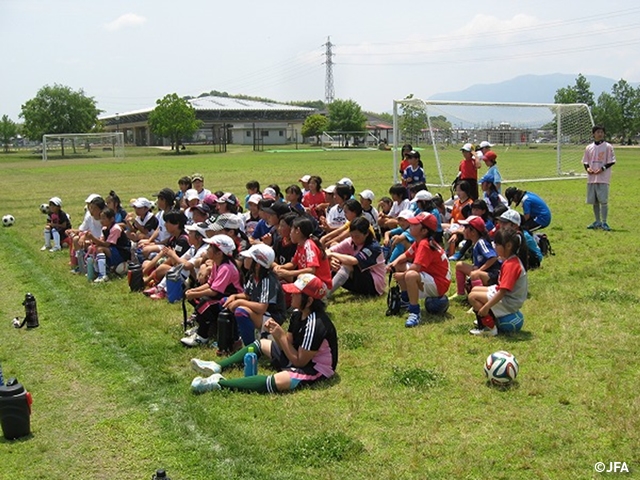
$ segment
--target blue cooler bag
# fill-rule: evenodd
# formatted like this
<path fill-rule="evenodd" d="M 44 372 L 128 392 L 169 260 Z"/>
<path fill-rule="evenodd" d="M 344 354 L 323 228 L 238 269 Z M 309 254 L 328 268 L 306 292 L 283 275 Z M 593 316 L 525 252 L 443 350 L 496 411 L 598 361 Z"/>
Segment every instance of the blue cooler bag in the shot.
<path fill-rule="evenodd" d="M 183 299 L 185 279 L 182 274 L 183 266 L 182 264 L 170 268 L 165 277 L 166 279 L 166 283 L 167 299 L 170 303 L 174 303 Z"/>

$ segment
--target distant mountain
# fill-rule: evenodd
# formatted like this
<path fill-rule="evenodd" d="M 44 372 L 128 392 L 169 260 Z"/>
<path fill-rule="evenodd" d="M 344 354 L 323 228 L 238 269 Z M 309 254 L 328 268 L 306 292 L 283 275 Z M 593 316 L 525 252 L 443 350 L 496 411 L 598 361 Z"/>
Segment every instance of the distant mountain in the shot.
<path fill-rule="evenodd" d="M 575 80 L 578 74 L 563 74 L 557 73 L 545 75 L 522 75 L 506 81 L 490 84 L 479 84 L 473 85 L 462 91 L 441 93 L 433 95 L 428 99 L 432 100 L 475 101 L 515 102 L 534 103 L 553 103 L 556 91 L 560 88 L 575 84 Z M 602 92 L 611 92 L 611 87 L 619 80 L 593 75 L 585 75 L 590 84 L 596 100 Z M 629 83 L 635 87 L 639 83 Z"/>

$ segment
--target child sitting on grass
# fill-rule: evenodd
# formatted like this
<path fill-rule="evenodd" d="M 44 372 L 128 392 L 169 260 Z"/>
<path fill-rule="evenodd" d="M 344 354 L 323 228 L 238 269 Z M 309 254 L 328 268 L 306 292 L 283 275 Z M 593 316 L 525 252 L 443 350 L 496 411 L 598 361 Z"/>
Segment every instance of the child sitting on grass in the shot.
<path fill-rule="evenodd" d="M 130 242 L 120 224 L 115 222 L 115 212 L 111 209 L 107 207 L 102 211 L 100 216 L 103 229 L 102 234 L 102 238 L 96 237 L 89 231 L 85 237 L 94 244 L 96 248 L 96 263 L 98 275 L 93 283 L 103 283 L 108 281 L 108 275 L 107 267 L 115 269 L 120 265 L 126 262 L 129 256 L 130 250 Z M 124 272 L 126 268 L 122 267 L 120 271 Z"/>
<path fill-rule="evenodd" d="M 485 286 L 477 286 L 472 289 L 468 299 L 477 317 L 477 325 L 469 331 L 472 335 L 481 336 L 496 336 L 498 332 L 496 319 L 519 311 L 527 297 L 528 289 L 528 277 L 524 266 L 516 254 L 522 242 L 522 237 L 516 230 L 500 228 L 494 238 L 497 253 L 503 260 L 497 285 Z"/>
<path fill-rule="evenodd" d="M 62 200 L 58 197 L 52 197 L 49 201 L 49 213 L 47 217 L 47 223 L 44 230 L 44 244 L 40 251 L 48 250 L 51 252 L 61 251 L 63 243 L 67 240 L 67 230 L 71 230 L 72 226 L 68 215 L 61 209 L 62 205 Z M 53 238 L 53 246 L 50 244 Z"/>
<path fill-rule="evenodd" d="M 285 297 L 280 282 L 273 272 L 272 268 L 275 257 L 274 251 L 270 246 L 263 244 L 252 245 L 247 251 L 239 252 L 244 261 L 244 269 L 247 273 L 247 278 L 243 292 L 230 295 L 223 306 L 234 313 L 239 333 L 245 346 L 255 342 L 255 329 L 260 330 L 263 334 L 263 325 L 271 318 L 281 325 L 285 321 L 286 311 Z"/>
<path fill-rule="evenodd" d="M 451 281 L 448 259 L 443 249 L 434 239 L 437 227 L 437 220 L 433 215 L 427 212 L 422 212 L 416 216 L 409 219 L 411 234 L 416 240 L 412 246 L 402 255 L 388 265 L 387 270 L 397 272 L 393 275 L 401 289 L 401 298 L 403 303 L 408 305 L 409 314 L 405 324 L 408 328 L 418 326 L 421 321 L 420 299 L 429 298 L 440 298 L 448 291 Z"/>
<path fill-rule="evenodd" d="M 197 376 L 190 385 L 193 392 L 198 393 L 222 389 L 231 389 L 248 392 L 271 393 L 293 390 L 299 387 L 331 378 L 335 373 L 338 361 L 338 346 L 336 328 L 326 313 L 323 300 L 327 292 L 324 282 L 309 273 L 299 276 L 295 283 L 284 285 L 284 290 L 292 295 L 292 304 L 294 308 L 287 332 L 273 319 L 267 321 L 264 326 L 266 331 L 272 336 L 273 340 L 265 339 L 257 340 L 229 357 L 218 362 L 195 359 L 190 360 L 192 368 L 205 377 Z M 277 373 L 269 375 L 257 375 L 249 377 L 227 379 L 220 374 L 224 369 L 243 362 L 245 355 L 251 346 L 257 355 L 269 358 Z"/>

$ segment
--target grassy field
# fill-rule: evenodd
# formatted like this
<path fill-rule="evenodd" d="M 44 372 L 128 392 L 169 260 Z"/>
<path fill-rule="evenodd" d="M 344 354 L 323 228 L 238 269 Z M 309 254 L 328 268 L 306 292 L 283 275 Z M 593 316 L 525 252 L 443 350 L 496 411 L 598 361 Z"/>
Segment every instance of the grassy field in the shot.
<path fill-rule="evenodd" d="M 0 214 L 12 213 L 18 220 L 13 228 L 0 228 L 0 292 L 0 360 L 6 377 L 17 376 L 33 394 L 32 437 L 10 443 L 0 438 L 0 479 L 147 479 L 156 468 L 165 468 L 173 480 L 221 478 L 314 478 L 551 479 L 600 478 L 593 465 L 597 462 L 626 462 L 633 475 L 640 468 L 639 293 L 636 273 L 640 251 L 635 216 L 640 168 L 639 150 L 618 148 L 611 198 L 610 233 L 584 229 L 592 220 L 591 208 L 584 204 L 585 180 L 527 183 L 524 187 L 543 196 L 553 209 L 553 223 L 546 231 L 557 254 L 530 275 L 530 299 L 524 304 L 525 328 L 518 335 L 476 339 L 467 333 L 472 321 L 463 305 L 452 305 L 445 318 L 431 317 L 419 328 L 405 329 L 403 317 L 384 317 L 385 300 L 363 300 L 341 292 L 328 307 L 338 330 L 341 351 L 337 378 L 319 387 L 275 396 L 220 392 L 194 396 L 188 389 L 194 375 L 187 362 L 193 355 L 212 360 L 214 350 L 188 350 L 179 345 L 181 316 L 179 306 L 155 302 L 129 292 L 125 280 L 96 286 L 68 273 L 67 255 L 39 251 L 45 219 L 37 207 L 54 195 L 61 196 L 75 226 L 82 217 L 83 198 L 94 191 L 105 195 L 113 188 L 123 199 L 151 195 L 164 186 L 176 187 L 178 177 L 198 171 L 204 174 L 206 187 L 243 194 L 247 179 L 287 186 L 303 174 L 319 174 L 328 183 L 348 175 L 359 189 L 372 188 L 378 197 L 386 193 L 392 177 L 389 152 L 256 153 L 238 147 L 223 155 L 200 149 L 197 154 L 174 157 L 155 149 L 129 149 L 124 160 L 77 159 L 42 162 L 32 154 L 0 154 Z M 517 384 L 505 391 L 487 387 L 481 369 L 488 354 L 502 348 L 516 354 L 521 366 Z M 498 150 L 501 168 L 516 175 L 536 165 L 549 168 L 556 162 L 553 150 Z M 32 331 L 12 329 L 11 318 L 25 314 L 21 303 L 27 291 L 37 297 L 41 327 Z M 433 179 L 435 169 L 428 164 L 427 175 Z"/>

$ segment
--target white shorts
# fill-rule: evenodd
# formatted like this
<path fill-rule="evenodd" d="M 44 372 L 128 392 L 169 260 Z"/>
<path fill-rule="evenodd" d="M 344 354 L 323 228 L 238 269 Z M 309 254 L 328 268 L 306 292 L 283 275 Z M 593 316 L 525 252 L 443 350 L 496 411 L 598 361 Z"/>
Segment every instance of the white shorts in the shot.
<path fill-rule="evenodd" d="M 502 300 L 501 300 L 491 308 L 491 310 L 497 319 L 507 315 L 514 313 L 512 310 L 507 308 L 503 305 Z M 488 287 L 487 296 L 488 300 L 491 300 L 496 294 L 498 290 L 497 285 L 492 285 Z"/>
<path fill-rule="evenodd" d="M 424 272 L 420 272 L 421 281 L 422 287 L 419 292 L 419 298 L 422 299 L 432 297 L 439 297 L 437 287 L 434 280 L 432 276 Z"/>

